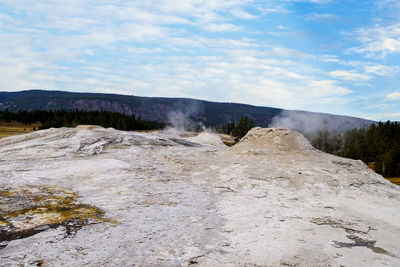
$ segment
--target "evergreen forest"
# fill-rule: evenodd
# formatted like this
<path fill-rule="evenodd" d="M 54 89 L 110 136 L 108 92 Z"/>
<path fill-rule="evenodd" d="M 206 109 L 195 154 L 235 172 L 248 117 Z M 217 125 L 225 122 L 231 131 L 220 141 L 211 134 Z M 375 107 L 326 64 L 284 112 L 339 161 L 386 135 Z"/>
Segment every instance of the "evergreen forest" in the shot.
<path fill-rule="evenodd" d="M 315 136 L 309 137 L 313 146 L 322 151 L 343 157 L 362 160 L 377 172 L 385 177 L 400 177 L 400 123 L 387 121 L 386 123 L 379 122 L 366 128 L 349 130 L 343 133 L 333 132 L 321 131 Z"/>
<path fill-rule="evenodd" d="M 165 127 L 164 123 L 143 120 L 134 116 L 114 112 L 102 111 L 63 110 L 51 111 L 40 110 L 12 112 L 6 111 L 0 111 L 0 121 L 10 122 L 15 121 L 26 124 L 36 123 L 40 124 L 39 129 L 47 129 L 53 127 L 75 127 L 82 124 L 97 125 L 107 128 L 110 127 L 120 130 L 145 130 L 160 129 Z"/>
<path fill-rule="evenodd" d="M 249 130 L 256 126 L 253 120 L 251 119 L 247 116 L 242 116 L 236 125 L 234 122 L 229 122 L 213 128 L 214 131 L 218 133 L 226 134 L 231 135 L 236 138 L 236 142 L 237 142 L 246 135 Z"/>

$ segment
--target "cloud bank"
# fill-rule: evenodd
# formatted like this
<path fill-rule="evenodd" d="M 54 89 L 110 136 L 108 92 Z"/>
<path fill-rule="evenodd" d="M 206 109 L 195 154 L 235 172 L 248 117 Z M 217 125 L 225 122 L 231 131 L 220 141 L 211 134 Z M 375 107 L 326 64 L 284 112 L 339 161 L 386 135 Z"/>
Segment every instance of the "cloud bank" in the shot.
<path fill-rule="evenodd" d="M 237 102 L 291 109 L 303 109 L 370 117 L 372 112 L 384 114 L 385 110 L 369 109 L 373 102 L 384 102 L 387 95 L 396 90 L 393 85 L 399 81 L 399 66 L 387 59 L 400 53 L 400 22 L 391 21 L 386 23 L 361 25 L 343 30 L 338 25 L 343 23 L 344 14 L 336 13 L 336 1 L 322 0 L 229 0 L 223 1 L 211 0 L 111 1 L 99 0 L 69 1 L 63 0 L 57 1 L 45 0 L 32 3 L 26 0 L 0 0 L 0 76 L 1 90 L 15 91 L 33 88 L 159 96 L 189 97 L 217 101 Z M 331 30 L 319 29 L 321 20 L 329 20 Z M 356 36 L 350 41 L 345 41 L 348 35 Z M 399 108 L 392 107 L 392 113 L 400 112 Z M 389 80 L 382 85 L 382 77 Z M 397 5 L 389 1 L 386 5 Z M 328 46 L 333 43 L 340 47 Z"/>

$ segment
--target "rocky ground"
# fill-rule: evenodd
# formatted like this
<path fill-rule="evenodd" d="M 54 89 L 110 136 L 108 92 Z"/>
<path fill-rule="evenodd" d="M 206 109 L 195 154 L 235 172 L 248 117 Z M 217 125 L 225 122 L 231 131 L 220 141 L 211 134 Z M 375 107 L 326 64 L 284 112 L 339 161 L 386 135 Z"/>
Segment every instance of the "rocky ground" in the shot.
<path fill-rule="evenodd" d="M 237 144 L 229 149 L 216 135 L 205 133 L 197 135 L 172 131 L 144 133 L 126 132 L 89 126 L 74 128 L 50 129 L 0 140 L 0 265 L 69 266 L 186 266 L 190 265 L 215 266 L 400 266 L 400 187 L 392 184 L 370 170 L 361 162 L 332 156 L 313 149 L 302 135 L 283 129 L 253 129 Z"/>

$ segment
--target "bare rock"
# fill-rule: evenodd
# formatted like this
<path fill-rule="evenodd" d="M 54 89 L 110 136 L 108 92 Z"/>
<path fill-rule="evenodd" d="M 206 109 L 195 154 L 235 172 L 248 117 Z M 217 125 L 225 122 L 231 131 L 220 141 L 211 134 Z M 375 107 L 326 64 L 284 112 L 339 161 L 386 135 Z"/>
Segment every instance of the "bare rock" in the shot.
<path fill-rule="evenodd" d="M 235 153 L 247 153 L 251 152 L 268 153 L 268 154 L 275 153 L 285 153 L 290 152 L 305 153 L 309 151 L 313 150 L 313 148 L 307 139 L 299 133 L 287 129 L 281 128 L 265 128 L 255 127 L 248 132 L 240 141 L 240 142 L 229 150 L 230 152 Z"/>
<path fill-rule="evenodd" d="M 120 131 L 98 127 L 87 126 L 75 128 L 50 129 L 0 140 L 0 238 L 0 263 L 5 266 L 45 265 L 52 266 L 130 266 L 137 265 L 162 266 L 400 266 L 400 189 L 366 167 L 363 162 L 335 157 L 314 149 L 302 135 L 285 129 L 270 129 L 254 128 L 237 144 L 229 148 L 212 134 L 197 135 L 157 131 L 146 133 Z"/>
<path fill-rule="evenodd" d="M 197 136 L 188 138 L 192 141 L 197 142 L 203 144 L 211 145 L 216 146 L 225 147 L 225 145 L 221 139 L 217 134 L 208 132 L 202 132 L 197 135 Z"/>

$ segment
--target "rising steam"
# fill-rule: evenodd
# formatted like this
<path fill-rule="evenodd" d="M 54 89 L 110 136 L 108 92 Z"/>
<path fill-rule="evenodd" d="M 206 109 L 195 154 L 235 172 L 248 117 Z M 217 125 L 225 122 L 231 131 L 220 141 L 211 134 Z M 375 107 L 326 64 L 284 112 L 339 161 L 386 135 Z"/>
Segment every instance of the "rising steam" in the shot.
<path fill-rule="evenodd" d="M 343 116 L 339 116 L 327 114 L 319 113 L 314 113 L 298 111 L 282 111 L 279 115 L 275 116 L 269 126 L 270 127 L 278 127 L 285 128 L 299 132 L 303 134 L 311 136 L 316 134 L 321 131 L 334 132 L 341 132 L 355 128 L 361 128 L 367 126 L 369 126 L 372 121 L 370 122 L 356 118 Z"/>
<path fill-rule="evenodd" d="M 168 113 L 167 115 L 167 119 L 172 128 L 179 131 L 195 131 L 204 130 L 205 128 L 204 124 L 197 118 L 199 114 L 204 111 L 204 106 L 200 103 L 202 102 L 195 100 L 187 102 L 178 102 L 174 105 L 177 109 Z"/>

